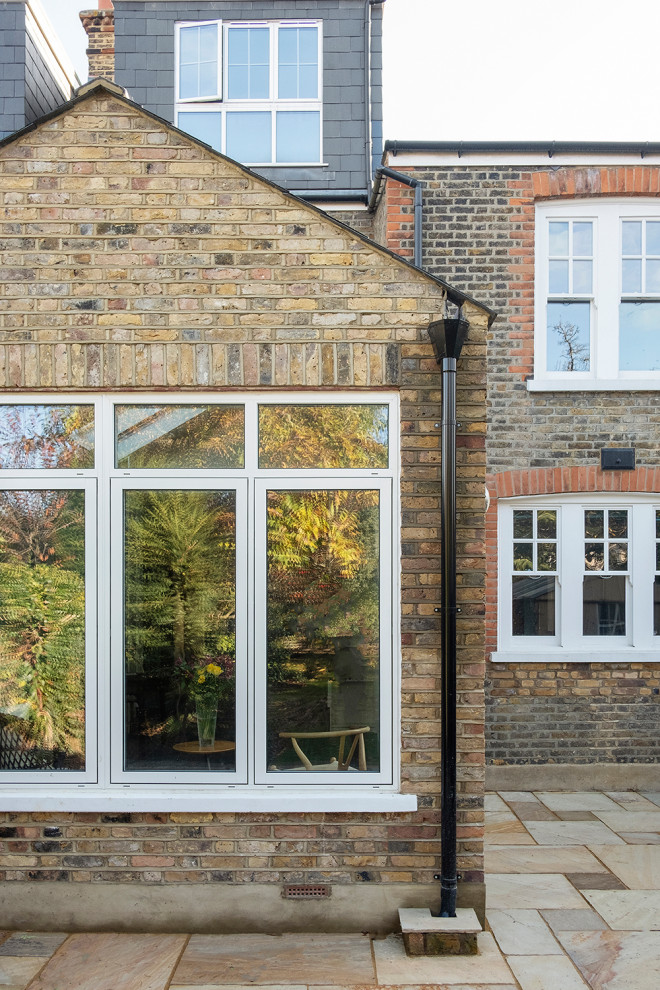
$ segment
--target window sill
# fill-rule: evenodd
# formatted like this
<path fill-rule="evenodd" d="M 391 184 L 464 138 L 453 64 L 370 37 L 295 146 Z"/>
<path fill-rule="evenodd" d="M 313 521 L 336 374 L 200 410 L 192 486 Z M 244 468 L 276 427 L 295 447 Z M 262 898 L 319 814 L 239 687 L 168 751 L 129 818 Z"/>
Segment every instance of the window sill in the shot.
<path fill-rule="evenodd" d="M 645 378 L 633 379 L 583 379 L 575 380 L 554 378 L 550 379 L 528 379 L 526 383 L 527 390 L 531 392 L 559 392 L 634 391 L 660 391 L 660 378 L 652 379 Z"/>
<path fill-rule="evenodd" d="M 491 655 L 491 661 L 497 663 L 542 663 L 555 662 L 578 663 L 627 663 L 631 662 L 660 663 L 660 642 L 657 649 L 640 649 L 632 647 L 627 647 L 616 650 L 584 650 L 564 648 L 558 648 L 553 650 L 537 651 L 531 646 L 526 650 L 514 651 L 510 650 L 494 651 Z"/>
<path fill-rule="evenodd" d="M 269 788 L 246 790 L 221 787 L 216 790 L 204 790 L 198 787 L 178 791 L 155 789 L 151 792 L 146 784 L 132 793 L 122 786 L 103 790 L 89 790 L 84 787 L 38 787 L 16 784 L 10 790 L 8 785 L 1 786 L 3 811 L 70 812 L 106 812 L 193 813 L 214 812 L 271 813 L 344 812 L 353 813 L 408 812 L 417 810 L 417 795 L 371 789 L 364 790 L 343 788 L 306 791 L 304 784 L 298 789 Z"/>

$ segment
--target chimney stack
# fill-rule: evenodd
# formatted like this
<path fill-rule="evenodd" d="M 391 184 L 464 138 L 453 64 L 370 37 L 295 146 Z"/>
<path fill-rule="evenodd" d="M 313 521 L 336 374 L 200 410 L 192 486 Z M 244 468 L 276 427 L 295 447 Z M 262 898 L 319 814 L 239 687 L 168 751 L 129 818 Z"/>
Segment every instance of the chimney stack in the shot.
<path fill-rule="evenodd" d="M 87 10 L 81 11 L 79 15 L 83 26 L 88 36 L 88 45 L 86 52 L 88 58 L 89 74 L 90 79 L 101 77 L 114 82 L 115 56 L 114 13 L 112 0 L 105 0 L 105 9 Z"/>

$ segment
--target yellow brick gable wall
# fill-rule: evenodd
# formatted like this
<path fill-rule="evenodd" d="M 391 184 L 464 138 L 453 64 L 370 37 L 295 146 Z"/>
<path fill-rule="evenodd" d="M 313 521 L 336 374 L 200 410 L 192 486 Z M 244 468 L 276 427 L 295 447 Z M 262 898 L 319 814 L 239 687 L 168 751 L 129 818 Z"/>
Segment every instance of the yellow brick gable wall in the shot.
<path fill-rule="evenodd" d="M 415 885 L 407 903 L 430 904 L 438 867 L 440 692 L 439 653 L 440 429 L 441 378 L 425 329 L 443 314 L 444 289 L 325 216 L 117 98 L 98 90 L 67 111 L 0 148 L 0 389 L 6 392 L 163 389 L 322 388 L 399 390 L 401 403 L 402 617 L 401 789 L 418 795 L 419 811 L 405 815 L 347 814 L 254 815 L 226 814 L 100 814 L 0 813 L 0 879 L 18 888 L 40 879 L 40 899 L 13 901 L 34 910 L 56 903 L 45 894 L 65 882 L 162 888 L 167 885 L 320 882 L 355 885 L 356 905 L 376 885 Z M 483 907 L 484 645 L 485 312 L 469 304 L 470 335 L 458 368 L 458 475 L 459 815 L 460 902 Z M 384 911 L 390 925 L 398 893 Z"/>

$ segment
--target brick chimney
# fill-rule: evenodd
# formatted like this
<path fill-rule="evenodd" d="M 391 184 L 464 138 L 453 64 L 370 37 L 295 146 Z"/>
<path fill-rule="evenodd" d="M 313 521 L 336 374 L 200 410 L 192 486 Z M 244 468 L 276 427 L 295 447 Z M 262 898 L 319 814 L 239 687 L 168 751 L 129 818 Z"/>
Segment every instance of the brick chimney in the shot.
<path fill-rule="evenodd" d="M 80 11 L 79 15 L 88 37 L 88 45 L 86 52 L 88 58 L 89 74 L 90 79 L 101 77 L 114 82 L 115 55 L 114 13 L 112 0 L 105 0 L 105 8 Z"/>

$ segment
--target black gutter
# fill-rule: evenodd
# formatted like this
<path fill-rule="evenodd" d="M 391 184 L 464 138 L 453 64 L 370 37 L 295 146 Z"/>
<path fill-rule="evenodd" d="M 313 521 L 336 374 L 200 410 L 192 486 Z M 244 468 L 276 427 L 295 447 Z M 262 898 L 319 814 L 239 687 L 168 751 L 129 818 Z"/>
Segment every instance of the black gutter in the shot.
<path fill-rule="evenodd" d="M 359 189 L 346 190 L 336 189 L 312 189 L 306 190 L 302 189 L 291 189 L 287 190 L 290 194 L 302 199 L 315 202 L 348 201 L 358 201 L 366 205 L 368 194 L 368 189 Z"/>
<path fill-rule="evenodd" d="M 413 263 L 416 267 L 421 268 L 422 258 L 422 224 L 423 210 L 422 191 L 423 185 L 421 181 L 411 176 L 394 170 L 383 165 L 376 171 L 374 184 L 368 206 L 369 211 L 373 212 L 377 201 L 383 177 L 387 177 L 413 188 L 414 192 L 414 240 Z"/>
<path fill-rule="evenodd" d="M 511 152 L 547 154 L 549 159 L 558 154 L 583 153 L 602 153 L 639 155 L 642 160 L 649 155 L 660 155 L 660 142 L 568 141 L 453 141 L 387 140 L 384 145 L 384 152 L 392 152 L 395 157 L 400 152 L 439 152 L 456 153 L 460 158 L 464 153 Z"/>

